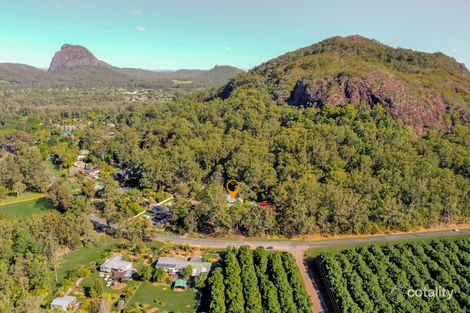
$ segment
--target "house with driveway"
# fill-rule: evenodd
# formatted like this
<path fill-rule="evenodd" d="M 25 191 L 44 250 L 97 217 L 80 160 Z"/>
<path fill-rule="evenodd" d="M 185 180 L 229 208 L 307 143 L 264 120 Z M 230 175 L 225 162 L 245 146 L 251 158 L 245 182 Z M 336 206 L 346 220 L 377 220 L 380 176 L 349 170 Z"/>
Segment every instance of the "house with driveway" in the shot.
<path fill-rule="evenodd" d="M 197 276 L 204 272 L 209 272 L 211 268 L 212 264 L 211 262 L 203 262 L 201 257 L 194 257 L 189 260 L 185 258 L 173 257 L 160 257 L 157 262 L 155 266 L 157 268 L 162 268 L 166 270 L 170 274 L 176 274 L 181 272 L 190 265 L 192 269 L 192 276 Z"/>
<path fill-rule="evenodd" d="M 132 267 L 132 262 L 122 260 L 122 256 L 120 255 L 116 255 L 106 260 L 100 267 L 100 271 L 102 272 L 109 273 L 124 272 L 131 269 Z"/>
<path fill-rule="evenodd" d="M 123 260 L 121 255 L 116 255 L 106 260 L 100 267 L 100 271 L 111 275 L 111 279 L 117 281 L 125 282 L 129 281 L 133 277 L 136 272 L 132 265 L 132 262 Z"/>

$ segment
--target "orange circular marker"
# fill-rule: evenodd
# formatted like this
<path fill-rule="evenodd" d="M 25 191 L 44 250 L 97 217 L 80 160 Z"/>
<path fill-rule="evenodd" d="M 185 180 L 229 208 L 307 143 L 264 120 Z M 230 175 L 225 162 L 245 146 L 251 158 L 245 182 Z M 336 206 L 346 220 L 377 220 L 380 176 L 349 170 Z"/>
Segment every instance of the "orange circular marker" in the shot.
<path fill-rule="evenodd" d="M 240 185 L 238 181 L 234 180 L 229 180 L 226 184 L 226 188 L 230 196 L 230 197 L 235 198 L 240 189 Z M 232 187 L 232 189 L 235 185 L 235 189 L 231 190 L 230 187 Z"/>

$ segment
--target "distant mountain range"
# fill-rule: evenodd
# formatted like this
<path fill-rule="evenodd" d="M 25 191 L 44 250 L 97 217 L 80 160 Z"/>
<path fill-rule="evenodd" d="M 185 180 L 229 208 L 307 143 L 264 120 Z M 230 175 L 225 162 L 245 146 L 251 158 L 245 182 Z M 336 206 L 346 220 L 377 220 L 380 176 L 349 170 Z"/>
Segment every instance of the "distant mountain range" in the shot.
<path fill-rule="evenodd" d="M 208 70 L 153 71 L 133 68 L 118 68 L 98 59 L 84 46 L 65 44 L 55 54 L 47 71 L 23 64 L 7 63 L 0 63 L 0 87 L 79 87 L 132 87 L 174 89 L 183 89 L 187 90 L 204 87 L 222 86 L 235 76 L 244 71 L 231 66 L 216 66 L 212 69 Z"/>
<path fill-rule="evenodd" d="M 346 37 L 334 37 L 280 56 L 258 66 L 247 73 L 236 77 L 219 91 L 219 98 L 228 98 L 237 89 L 266 89 L 278 103 L 286 103 L 294 106 L 323 108 L 327 104 L 335 106 L 350 104 L 358 105 L 362 103 L 372 106 L 380 104 L 393 116 L 419 132 L 433 126 L 449 128 L 457 122 L 470 123 L 470 73 L 466 67 L 443 53 L 427 53 L 398 48 L 393 48 L 370 39 L 358 35 Z"/>
<path fill-rule="evenodd" d="M 276 102 L 302 107 L 323 107 L 328 104 L 335 106 L 350 104 L 382 105 L 392 116 L 419 132 L 434 126 L 450 128 L 456 123 L 470 124 L 470 73 L 466 67 L 443 53 L 427 53 L 399 48 L 393 48 L 370 39 L 358 35 L 345 37 L 334 37 L 267 61 L 246 73 L 239 69 L 229 66 L 217 66 L 210 70 L 185 70 L 162 72 L 131 68 L 118 68 L 99 60 L 84 47 L 66 44 L 55 54 L 47 71 L 22 64 L 0 64 L 0 87 L 126 87 L 161 88 L 172 92 L 192 90 L 207 87 L 221 87 L 216 96 L 224 99 L 229 98 L 236 89 L 265 89 Z"/>

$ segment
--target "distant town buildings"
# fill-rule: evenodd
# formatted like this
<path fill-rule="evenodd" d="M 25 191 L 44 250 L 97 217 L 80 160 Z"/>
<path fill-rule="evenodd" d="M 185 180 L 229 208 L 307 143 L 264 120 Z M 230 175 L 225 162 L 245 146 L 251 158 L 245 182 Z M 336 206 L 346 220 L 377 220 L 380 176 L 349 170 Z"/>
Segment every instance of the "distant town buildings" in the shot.
<path fill-rule="evenodd" d="M 76 176 L 80 173 L 86 176 L 95 180 L 98 180 L 101 170 L 90 165 L 80 160 L 74 163 L 69 169 L 69 174 L 72 176 Z"/>

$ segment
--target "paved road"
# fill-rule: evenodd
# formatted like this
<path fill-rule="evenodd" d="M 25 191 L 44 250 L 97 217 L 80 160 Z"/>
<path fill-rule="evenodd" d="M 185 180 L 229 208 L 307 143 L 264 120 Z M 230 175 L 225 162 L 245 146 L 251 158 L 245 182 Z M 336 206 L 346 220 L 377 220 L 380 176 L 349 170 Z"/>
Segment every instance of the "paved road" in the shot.
<path fill-rule="evenodd" d="M 338 240 L 299 241 L 280 240 L 278 241 L 261 241 L 239 240 L 210 239 L 194 238 L 164 234 L 157 234 L 157 240 L 170 240 L 177 243 L 187 244 L 195 246 L 206 247 L 223 247 L 247 245 L 257 247 L 257 246 L 270 247 L 277 249 L 301 247 L 320 247 L 361 243 L 371 243 L 379 241 L 389 241 L 399 239 L 408 239 L 461 234 L 470 234 L 470 229 L 466 230 L 457 231 L 440 231 L 415 233 L 392 235 L 369 237 Z"/>
<path fill-rule="evenodd" d="M 221 248 L 231 246 L 237 246 L 248 245 L 252 247 L 256 247 L 260 246 L 267 247 L 271 247 L 277 250 L 290 251 L 294 256 L 302 276 L 306 289 L 312 300 L 313 309 L 315 313 L 327 311 L 327 306 L 324 299 L 311 278 L 313 274 L 304 261 L 303 257 L 306 250 L 313 247 L 321 247 L 352 244 L 359 243 L 373 243 L 379 241 L 389 241 L 399 239 L 406 239 L 421 238 L 461 234 L 470 234 L 470 230 L 462 230 L 457 232 L 453 231 L 425 232 L 421 233 L 393 235 L 370 237 L 339 240 L 303 241 L 290 241 L 286 240 L 272 241 L 227 240 L 221 239 L 208 239 L 190 238 L 181 236 L 162 234 L 157 235 L 157 240 L 170 240 L 176 243 L 187 244 L 199 247 L 210 247 Z"/>

